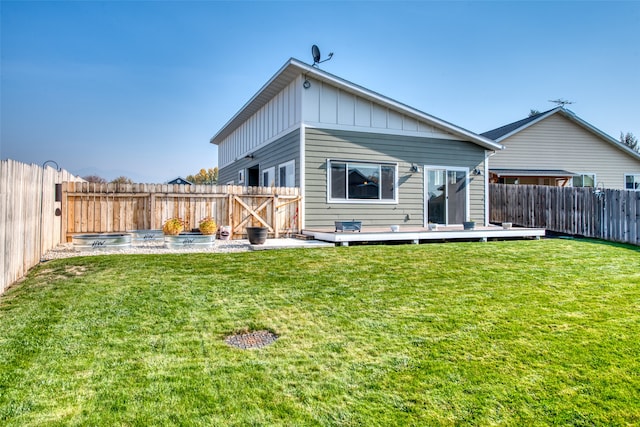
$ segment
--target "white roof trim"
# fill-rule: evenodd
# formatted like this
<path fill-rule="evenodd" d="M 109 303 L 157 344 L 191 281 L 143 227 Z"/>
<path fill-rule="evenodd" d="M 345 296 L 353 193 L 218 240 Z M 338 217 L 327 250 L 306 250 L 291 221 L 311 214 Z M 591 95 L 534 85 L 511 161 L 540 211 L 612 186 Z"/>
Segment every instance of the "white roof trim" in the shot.
<path fill-rule="evenodd" d="M 295 59 L 291 58 L 210 140 L 214 144 L 218 144 L 236 129 L 256 111 L 271 99 L 268 94 L 272 90 L 278 90 L 278 88 L 283 87 L 299 75 L 303 74 L 324 82 L 328 82 L 341 89 L 354 93 L 359 96 L 428 123 L 490 150 L 501 150 L 505 148 L 502 144 L 450 123 L 384 96 Z"/>

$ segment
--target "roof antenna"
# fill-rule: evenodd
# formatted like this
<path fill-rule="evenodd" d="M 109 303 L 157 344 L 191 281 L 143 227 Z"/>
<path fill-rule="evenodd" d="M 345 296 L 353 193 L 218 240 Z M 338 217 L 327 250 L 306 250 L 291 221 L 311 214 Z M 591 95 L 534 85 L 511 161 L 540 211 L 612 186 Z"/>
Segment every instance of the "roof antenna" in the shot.
<path fill-rule="evenodd" d="M 321 60 L 321 56 L 320 51 L 317 45 L 314 44 L 312 47 L 312 54 L 314 62 L 313 62 L 312 66 L 317 68 L 319 63 L 325 62 L 331 59 L 332 59 L 333 53 L 333 52 L 329 53 L 328 58 Z"/>
<path fill-rule="evenodd" d="M 563 98 L 558 98 L 560 99 L 552 100 L 547 101 L 550 102 L 555 103 L 557 107 L 562 107 L 563 109 L 565 105 L 575 104 L 574 103 L 574 102 L 562 99 Z"/>

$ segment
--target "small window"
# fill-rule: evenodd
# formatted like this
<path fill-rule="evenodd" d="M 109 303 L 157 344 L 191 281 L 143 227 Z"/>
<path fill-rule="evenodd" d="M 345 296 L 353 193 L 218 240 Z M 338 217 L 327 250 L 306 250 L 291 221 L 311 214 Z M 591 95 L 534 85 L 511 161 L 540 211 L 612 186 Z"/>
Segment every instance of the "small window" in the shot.
<path fill-rule="evenodd" d="M 328 160 L 328 192 L 330 201 L 372 201 L 397 202 L 396 186 L 397 164 L 375 163 Z"/>
<path fill-rule="evenodd" d="M 292 160 L 286 163 L 278 165 L 278 185 L 281 187 L 295 187 L 295 160 Z"/>
<path fill-rule="evenodd" d="M 245 181 L 245 170 L 243 169 L 238 172 L 238 184 L 243 184 Z"/>
<path fill-rule="evenodd" d="M 270 187 L 275 186 L 275 167 L 272 167 L 262 170 L 261 185 L 264 187 Z"/>
<path fill-rule="evenodd" d="M 625 189 L 629 190 L 640 191 L 640 174 L 625 174 Z"/>
<path fill-rule="evenodd" d="M 573 177 L 573 187 L 591 187 L 591 188 L 595 187 L 596 178 L 595 174 L 584 173 Z"/>

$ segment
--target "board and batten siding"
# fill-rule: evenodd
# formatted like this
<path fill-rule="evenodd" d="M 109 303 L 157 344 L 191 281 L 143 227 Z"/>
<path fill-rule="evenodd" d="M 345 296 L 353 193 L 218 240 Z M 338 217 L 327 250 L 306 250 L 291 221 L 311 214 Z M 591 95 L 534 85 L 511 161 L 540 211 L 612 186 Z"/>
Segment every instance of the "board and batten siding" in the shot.
<path fill-rule="evenodd" d="M 490 169 L 561 169 L 576 173 L 595 173 L 597 183 L 612 189 L 624 189 L 625 181 L 625 174 L 640 174 L 640 160 L 635 159 L 613 145 L 559 114 L 555 114 L 501 141 L 506 149 L 496 153 L 490 160 Z"/>
<path fill-rule="evenodd" d="M 294 128 L 299 127 L 301 120 L 301 104 L 300 100 L 301 86 L 301 81 L 298 77 L 283 89 L 220 143 L 218 147 L 218 163 L 221 168 L 235 161 L 240 159 L 260 148 L 279 139 Z"/>
<path fill-rule="evenodd" d="M 434 138 L 455 139 L 454 136 L 425 122 L 387 107 L 381 104 L 336 87 L 331 84 L 308 78 L 310 84 L 309 88 L 302 91 L 302 120 L 309 126 L 332 128 L 340 127 L 344 129 L 362 130 L 374 129 L 373 132 L 386 132 L 397 134 L 399 130 L 404 134 L 418 136 L 426 136 Z"/>
<path fill-rule="evenodd" d="M 219 183 L 223 185 L 233 181 L 237 185 L 238 171 L 259 165 L 260 175 L 266 168 L 275 167 L 276 186 L 281 186 L 279 181 L 278 170 L 278 166 L 295 159 L 295 186 L 300 187 L 300 129 L 295 130 L 275 141 L 253 152 L 253 159 L 242 158 L 230 165 L 224 167 L 219 170 Z M 247 185 L 246 182 L 241 185 Z"/>
<path fill-rule="evenodd" d="M 363 226 L 389 225 L 394 224 L 420 226 L 424 225 L 424 165 L 432 165 L 469 168 L 470 173 L 476 166 L 484 170 L 485 152 L 483 148 L 469 142 L 369 133 L 306 128 L 305 141 L 305 228 L 324 227 L 333 227 L 335 220 L 358 220 L 363 222 Z M 327 203 L 327 159 L 334 159 L 398 163 L 398 204 L 354 203 Z M 470 218 L 480 222 L 484 221 L 485 173 L 481 176 L 474 176 L 471 172 L 469 176 L 470 183 L 469 200 Z M 420 172 L 410 172 L 411 164 L 420 165 Z"/>

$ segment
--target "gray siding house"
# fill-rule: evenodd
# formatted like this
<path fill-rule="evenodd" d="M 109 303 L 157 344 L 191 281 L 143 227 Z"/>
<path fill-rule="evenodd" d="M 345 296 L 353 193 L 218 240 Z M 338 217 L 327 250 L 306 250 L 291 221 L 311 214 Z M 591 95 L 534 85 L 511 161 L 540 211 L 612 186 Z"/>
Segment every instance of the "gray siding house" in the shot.
<path fill-rule="evenodd" d="M 506 149 L 491 158 L 490 178 L 492 182 L 512 184 L 547 185 L 556 186 L 600 187 L 616 189 L 640 190 L 640 154 L 603 132 L 565 108 L 558 107 L 483 133 L 482 135 L 504 145 Z"/>
<path fill-rule="evenodd" d="M 303 229 L 334 227 L 334 221 L 362 221 L 363 226 L 409 225 L 423 227 L 430 222 L 449 225 L 472 219 L 480 223 L 487 223 L 488 209 L 488 158 L 503 146 L 488 138 L 476 134 L 297 60 L 291 58 L 210 140 L 218 146 L 219 183 L 252 186 L 300 187 L 303 198 L 301 217 Z"/>

